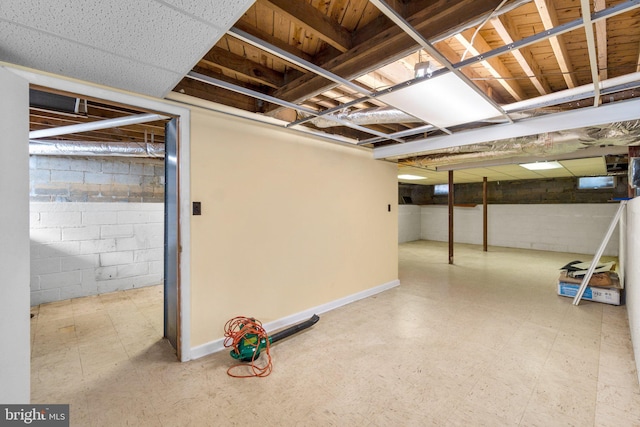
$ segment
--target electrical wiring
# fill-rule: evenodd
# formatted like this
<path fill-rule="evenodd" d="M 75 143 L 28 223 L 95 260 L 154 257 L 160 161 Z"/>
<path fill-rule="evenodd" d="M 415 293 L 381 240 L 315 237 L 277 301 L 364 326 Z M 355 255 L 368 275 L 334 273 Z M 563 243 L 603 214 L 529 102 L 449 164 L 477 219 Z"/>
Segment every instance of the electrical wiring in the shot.
<path fill-rule="evenodd" d="M 226 322 L 224 329 L 224 347 L 233 349 L 238 354 L 241 341 L 246 346 L 250 346 L 254 347 L 253 356 L 250 363 L 238 363 L 228 368 L 227 374 L 232 377 L 239 378 L 266 377 L 272 372 L 272 359 L 270 353 L 270 340 L 267 333 L 263 327 L 261 322 L 255 319 L 242 316 L 237 316 Z M 256 354 L 260 355 L 264 352 L 266 363 L 263 367 L 256 364 Z M 251 374 L 240 374 L 234 373 L 238 368 L 247 366 L 251 368 Z M 256 351 L 261 346 L 261 342 L 264 347 L 263 351 Z"/>
<path fill-rule="evenodd" d="M 492 19 L 494 15 L 498 12 L 507 1 L 508 0 L 503 0 L 492 12 L 477 28 L 472 36 L 469 43 L 469 47 L 467 47 L 463 54 L 460 61 L 464 61 L 465 58 L 470 49 L 474 42 L 477 35 L 482 27 L 484 27 L 489 20 Z"/>

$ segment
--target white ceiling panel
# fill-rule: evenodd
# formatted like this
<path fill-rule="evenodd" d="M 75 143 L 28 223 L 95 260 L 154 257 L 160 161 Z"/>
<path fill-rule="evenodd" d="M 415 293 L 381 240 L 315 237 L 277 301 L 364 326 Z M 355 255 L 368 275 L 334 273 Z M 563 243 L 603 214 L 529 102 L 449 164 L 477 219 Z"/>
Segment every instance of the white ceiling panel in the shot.
<path fill-rule="evenodd" d="M 457 125 L 495 117 L 501 115 L 500 111 L 476 92 L 453 73 L 447 73 L 428 79 L 416 84 L 378 96 L 377 98 L 388 104 L 438 127 L 444 128 Z"/>
<path fill-rule="evenodd" d="M 225 31 L 233 25 L 256 0 L 215 0 L 205 1 L 183 0 L 158 0 L 160 1 L 207 22 Z"/>
<path fill-rule="evenodd" d="M 467 168 L 454 171 L 454 183 L 482 182 L 483 177 L 487 177 L 488 181 L 505 181 L 529 179 L 540 179 L 558 177 L 572 177 L 606 175 L 606 165 L 603 157 L 595 157 L 597 158 L 576 159 L 559 161 L 564 167 L 560 169 L 537 171 L 530 171 L 516 164 L 510 164 L 481 168 Z M 398 173 L 418 175 L 427 177 L 429 179 L 417 181 L 401 181 L 408 183 L 426 185 L 442 184 L 448 182 L 448 171 L 437 172 L 421 168 L 399 165 Z"/>
<path fill-rule="evenodd" d="M 117 0 L 87 0 L 82 2 L 63 0 L 3 0 L 0 4 L 0 39 L 3 47 L 0 51 L 0 60 L 110 86 L 158 97 L 163 97 L 219 39 L 253 2 L 249 0 L 239 1 L 213 1 L 200 0 L 192 2 L 144 0 L 125 2 Z"/>
<path fill-rule="evenodd" d="M 55 37 L 48 38 L 46 44 L 42 44 L 43 37 L 35 31 L 4 22 L 0 22 L 0 38 L 3 46 L 0 50 L 0 60 L 33 68 L 41 69 L 58 74 L 69 74 L 69 68 L 73 68 L 73 77 L 109 86 L 159 97 L 158 85 L 166 86 L 182 77 L 180 74 L 146 64 L 136 63 L 128 59 L 87 46 L 73 44 Z M 139 74 L 147 74 L 149 78 L 135 78 Z M 79 57 L 91 58 L 91 60 L 77 61 Z M 28 57 L 23 56 L 25 49 L 29 49 Z M 128 71 L 135 67 L 135 72 Z"/>

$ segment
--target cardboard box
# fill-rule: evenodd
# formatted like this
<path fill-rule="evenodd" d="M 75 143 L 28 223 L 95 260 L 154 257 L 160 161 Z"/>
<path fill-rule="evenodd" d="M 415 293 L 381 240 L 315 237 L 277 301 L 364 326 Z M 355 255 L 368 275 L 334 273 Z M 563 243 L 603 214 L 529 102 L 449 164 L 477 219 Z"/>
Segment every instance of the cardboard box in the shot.
<path fill-rule="evenodd" d="M 619 278 L 616 272 L 605 272 L 603 273 L 599 273 L 593 274 L 588 284 L 589 286 L 598 287 L 618 287 L 619 282 Z M 584 276 L 572 277 L 568 275 L 566 271 L 562 271 L 559 277 L 558 281 L 560 282 L 572 284 L 581 284 Z"/>
<path fill-rule="evenodd" d="M 619 286 L 603 288 L 605 287 L 595 287 L 587 286 L 581 300 L 586 300 L 604 303 L 614 305 L 619 305 L 624 304 L 624 294 L 623 289 Z M 574 298 L 577 294 L 581 284 L 569 283 L 558 281 L 558 295 Z"/>

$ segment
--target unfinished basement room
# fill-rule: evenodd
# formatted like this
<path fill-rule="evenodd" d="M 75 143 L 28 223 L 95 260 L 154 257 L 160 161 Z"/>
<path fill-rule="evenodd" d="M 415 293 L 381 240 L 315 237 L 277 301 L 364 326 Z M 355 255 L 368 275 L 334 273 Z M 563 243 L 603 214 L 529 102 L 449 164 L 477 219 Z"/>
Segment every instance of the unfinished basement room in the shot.
<path fill-rule="evenodd" d="M 640 426 L 640 0 L 219 0 L 65 1 L 7 0 L 0 2 L 0 145 L 0 186 L 3 204 L 0 226 L 0 425 L 119 426 L 429 426 Z"/>

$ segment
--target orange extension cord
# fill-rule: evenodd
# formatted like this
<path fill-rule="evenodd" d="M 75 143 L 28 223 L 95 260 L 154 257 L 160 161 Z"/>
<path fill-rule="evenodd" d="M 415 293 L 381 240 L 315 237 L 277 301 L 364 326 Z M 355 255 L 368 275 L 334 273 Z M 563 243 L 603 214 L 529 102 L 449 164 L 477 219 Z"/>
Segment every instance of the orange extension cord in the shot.
<path fill-rule="evenodd" d="M 266 355 L 266 366 L 257 366 L 255 358 L 256 352 L 254 350 L 254 357 L 249 364 L 245 363 L 241 363 L 233 365 L 227 370 L 227 374 L 232 377 L 239 378 L 264 377 L 268 376 L 272 370 L 272 361 L 270 353 L 270 342 L 267 334 L 260 321 L 242 316 L 238 316 L 233 318 L 226 322 L 224 329 L 224 347 L 232 347 L 235 352 L 239 354 L 238 346 L 245 336 L 252 334 L 258 337 L 255 346 L 258 347 L 263 338 L 266 342 L 266 347 L 259 353 Z M 231 372 L 239 367 L 245 367 L 250 365 L 251 369 L 251 374 L 236 374 Z"/>

